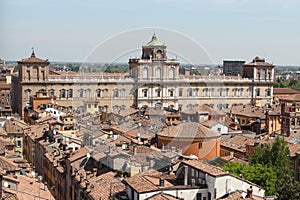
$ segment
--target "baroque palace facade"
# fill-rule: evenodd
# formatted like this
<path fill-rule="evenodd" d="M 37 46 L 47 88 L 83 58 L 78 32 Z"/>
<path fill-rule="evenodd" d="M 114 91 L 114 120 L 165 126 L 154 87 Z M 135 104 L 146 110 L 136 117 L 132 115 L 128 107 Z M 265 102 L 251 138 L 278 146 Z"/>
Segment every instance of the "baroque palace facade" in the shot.
<path fill-rule="evenodd" d="M 94 102 L 95 108 L 107 112 L 115 111 L 132 107 L 167 107 L 178 110 L 187 110 L 199 105 L 206 104 L 214 108 L 219 110 L 239 104 L 252 104 L 258 106 L 272 103 L 272 99 L 274 75 L 274 65 L 256 57 L 252 62 L 243 65 L 243 74 L 240 76 L 213 76 L 183 75 L 179 73 L 179 59 L 167 59 L 167 48 L 165 44 L 159 42 L 154 34 L 150 42 L 142 47 L 142 54 L 141 58 L 129 58 L 129 73 L 87 73 L 63 72 L 53 71 L 49 69 L 49 61 L 41 59 L 36 57 L 33 50 L 31 57 L 18 61 L 19 69 L 18 75 L 13 76 L 12 81 L 12 99 L 14 99 L 13 106 L 14 111 L 23 116 L 23 111 L 31 95 L 41 92 L 51 97 L 56 97 L 57 105 L 75 108 L 82 106 L 87 102 Z"/>

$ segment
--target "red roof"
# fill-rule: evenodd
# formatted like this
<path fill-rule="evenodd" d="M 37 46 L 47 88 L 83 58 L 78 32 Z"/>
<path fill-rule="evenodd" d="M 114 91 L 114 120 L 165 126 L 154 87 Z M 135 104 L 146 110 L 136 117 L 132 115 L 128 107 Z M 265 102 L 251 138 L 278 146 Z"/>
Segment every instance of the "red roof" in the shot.
<path fill-rule="evenodd" d="M 300 93 L 299 91 L 289 88 L 273 88 L 273 94 L 296 94 Z"/>

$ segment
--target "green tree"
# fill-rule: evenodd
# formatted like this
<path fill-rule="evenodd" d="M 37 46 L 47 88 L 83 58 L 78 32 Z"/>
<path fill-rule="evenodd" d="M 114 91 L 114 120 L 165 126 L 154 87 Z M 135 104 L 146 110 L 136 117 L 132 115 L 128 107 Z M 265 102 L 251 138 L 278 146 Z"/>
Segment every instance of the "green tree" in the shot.
<path fill-rule="evenodd" d="M 275 195 L 279 197 L 279 199 L 299 199 L 299 193 L 300 189 L 299 184 L 300 183 L 296 184 L 294 179 L 291 174 L 291 171 L 288 166 L 289 162 L 289 150 L 287 145 L 283 138 L 278 136 L 272 144 L 265 145 L 261 146 L 257 146 L 254 153 L 249 157 L 250 164 L 246 165 L 229 163 L 224 166 L 224 170 L 228 171 L 236 175 L 239 175 L 250 181 L 263 187 L 266 191 L 266 195 Z M 298 190 L 298 193 L 293 191 Z"/>
<path fill-rule="evenodd" d="M 270 144 L 263 146 L 257 147 L 255 153 L 249 157 L 251 158 L 249 159 L 252 164 L 261 164 L 265 165 L 272 166 L 276 173 L 278 178 L 282 178 L 283 173 L 284 174 L 290 174 L 291 172 L 288 165 L 289 163 L 289 150 L 287 145 L 283 138 L 278 136 L 272 144 Z"/>
<path fill-rule="evenodd" d="M 278 198 L 279 200 L 294 199 L 300 199 L 300 183 L 293 178 L 293 177 L 288 175 L 284 175 L 284 177 L 281 181 L 276 184 L 277 191 L 279 195 L 278 194 Z"/>
<path fill-rule="evenodd" d="M 223 166 L 223 169 L 237 176 L 239 176 L 256 184 L 261 186 L 262 187 L 266 190 L 266 195 L 270 195 L 277 194 L 275 185 L 277 180 L 276 172 L 273 169 L 273 168 L 266 165 L 259 164 L 249 165 L 244 165 L 239 163 L 235 163 L 229 162 Z"/>

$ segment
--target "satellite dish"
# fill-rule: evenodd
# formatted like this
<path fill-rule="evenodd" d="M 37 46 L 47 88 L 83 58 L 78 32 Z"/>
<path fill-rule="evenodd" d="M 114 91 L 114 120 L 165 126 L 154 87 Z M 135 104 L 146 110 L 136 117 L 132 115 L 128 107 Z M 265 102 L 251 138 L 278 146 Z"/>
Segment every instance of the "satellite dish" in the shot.
<path fill-rule="evenodd" d="M 8 182 L 4 182 L 4 187 L 7 188 L 8 188 L 9 185 Z"/>

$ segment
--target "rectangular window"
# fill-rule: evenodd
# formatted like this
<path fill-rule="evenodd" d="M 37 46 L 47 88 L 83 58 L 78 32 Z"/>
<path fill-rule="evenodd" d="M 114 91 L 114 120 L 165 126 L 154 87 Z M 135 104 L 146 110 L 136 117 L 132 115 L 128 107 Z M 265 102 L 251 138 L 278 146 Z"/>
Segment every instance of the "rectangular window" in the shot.
<path fill-rule="evenodd" d="M 271 89 L 268 89 L 267 92 L 267 96 L 270 97 L 271 95 Z"/>
<path fill-rule="evenodd" d="M 181 87 L 179 90 L 179 96 L 182 97 L 183 95 L 183 89 Z"/>
<path fill-rule="evenodd" d="M 147 93 L 148 91 L 147 90 L 143 90 L 143 97 L 147 97 Z"/>
<path fill-rule="evenodd" d="M 189 96 L 190 98 L 193 94 L 192 91 L 193 93 L 192 89 L 189 89 Z"/>
<path fill-rule="evenodd" d="M 17 141 L 16 147 L 17 145 L 17 147 L 21 147 L 21 141 Z"/>
<path fill-rule="evenodd" d="M 157 97 L 161 97 L 161 90 L 157 90 Z"/>
<path fill-rule="evenodd" d="M 195 199 L 199 200 L 202 200 L 202 194 L 201 193 L 197 193 L 197 198 Z"/>
<path fill-rule="evenodd" d="M 169 93 L 170 91 L 170 97 L 174 97 L 174 90 L 170 90 Z"/>
<path fill-rule="evenodd" d="M 264 70 L 266 69 L 262 70 L 262 78 L 265 79 L 266 79 L 266 70 Z"/>
<path fill-rule="evenodd" d="M 213 97 L 214 95 L 214 89 L 212 87 L 210 90 L 210 96 Z"/>

